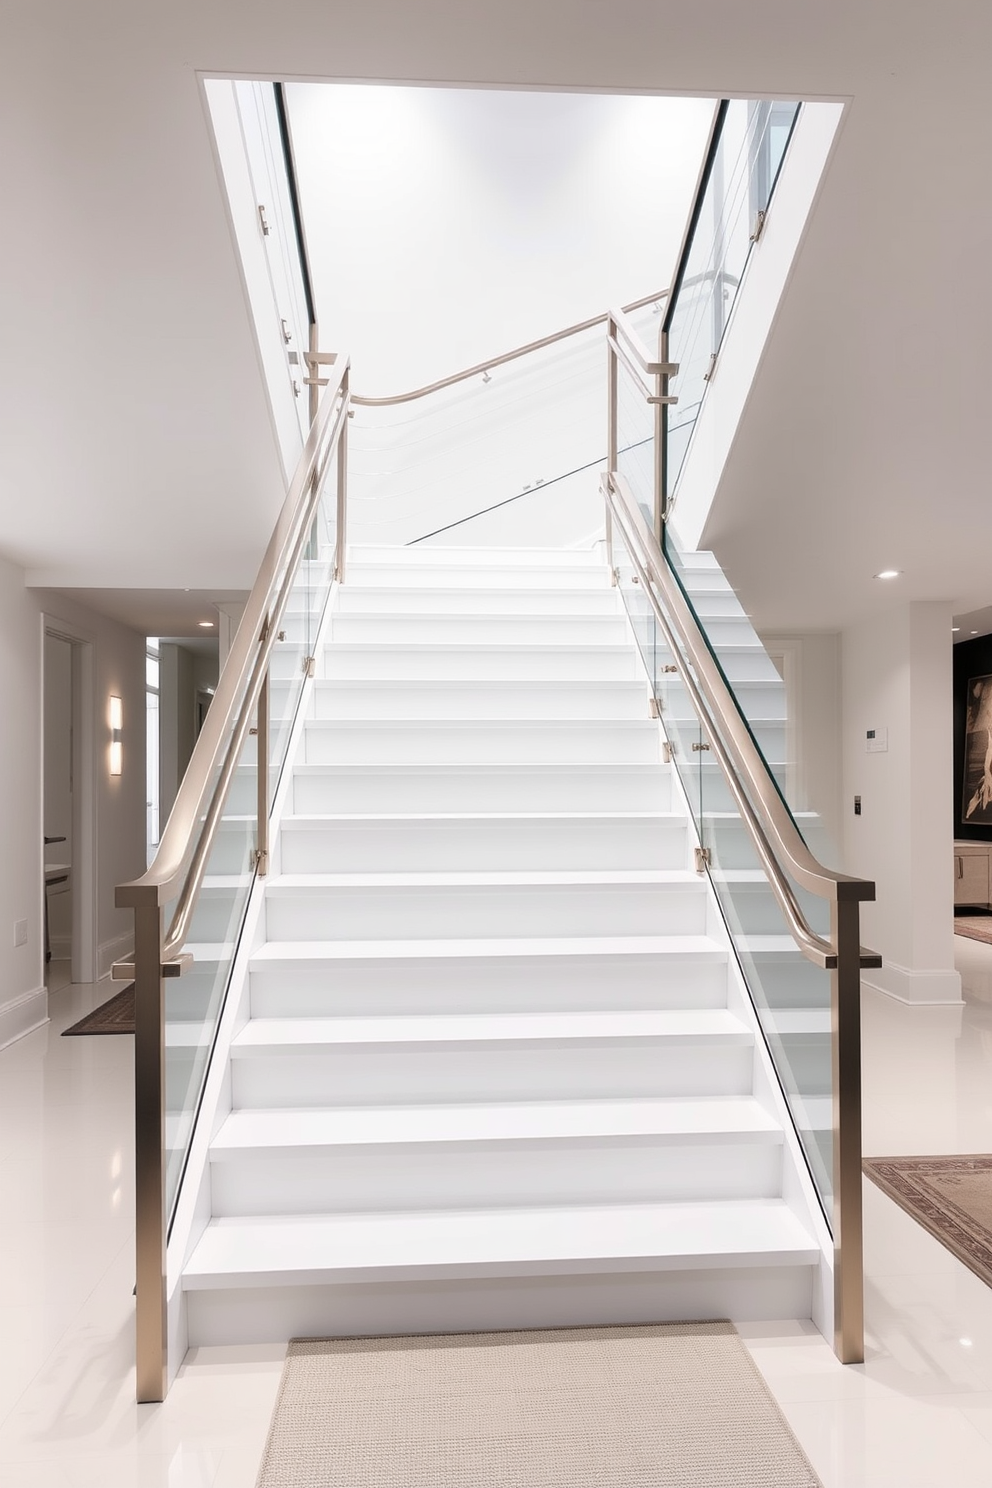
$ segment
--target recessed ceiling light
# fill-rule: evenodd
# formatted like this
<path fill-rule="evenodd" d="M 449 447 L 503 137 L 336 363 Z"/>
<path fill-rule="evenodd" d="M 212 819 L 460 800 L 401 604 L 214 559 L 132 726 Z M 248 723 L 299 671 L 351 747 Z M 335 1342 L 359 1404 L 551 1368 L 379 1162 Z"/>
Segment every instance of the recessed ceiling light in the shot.
<path fill-rule="evenodd" d="M 973 636 L 977 635 L 978 634 L 977 630 L 973 630 L 969 633 Z"/>
<path fill-rule="evenodd" d="M 892 579 L 901 575 L 902 571 L 891 569 L 885 569 L 875 574 L 874 577 L 880 579 Z"/>
<path fill-rule="evenodd" d="M 957 633 L 960 629 L 960 627 L 956 626 L 952 626 L 952 633 Z"/>
<path fill-rule="evenodd" d="M 214 622 L 207 620 L 201 620 L 198 624 L 200 628 L 214 628 Z"/>
<path fill-rule="evenodd" d="M 959 1341 L 962 1347 L 971 1347 L 973 1342 L 970 1338 L 966 1338 L 962 1337 Z"/>

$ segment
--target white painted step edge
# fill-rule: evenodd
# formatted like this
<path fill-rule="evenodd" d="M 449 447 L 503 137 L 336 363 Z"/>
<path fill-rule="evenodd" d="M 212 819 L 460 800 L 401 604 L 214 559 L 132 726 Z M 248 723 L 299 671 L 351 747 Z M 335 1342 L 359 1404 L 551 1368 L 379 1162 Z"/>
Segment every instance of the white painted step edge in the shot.
<path fill-rule="evenodd" d="M 820 1259 L 819 1246 L 783 1202 L 770 1200 L 703 1204 L 600 1206 L 311 1217 L 235 1218 L 212 1221 L 187 1264 L 182 1283 L 186 1290 L 281 1285 L 410 1280 L 432 1277 L 538 1275 L 815 1265 Z"/>

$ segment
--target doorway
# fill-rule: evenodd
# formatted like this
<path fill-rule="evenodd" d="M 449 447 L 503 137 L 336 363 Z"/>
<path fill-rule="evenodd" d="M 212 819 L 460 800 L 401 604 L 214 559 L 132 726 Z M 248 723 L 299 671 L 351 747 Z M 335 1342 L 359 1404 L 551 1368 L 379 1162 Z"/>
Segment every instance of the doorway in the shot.
<path fill-rule="evenodd" d="M 43 638 L 43 806 L 42 810 L 45 980 L 50 992 L 70 983 L 95 981 L 96 912 L 95 895 L 93 769 L 93 643 L 61 622 L 46 617 Z"/>

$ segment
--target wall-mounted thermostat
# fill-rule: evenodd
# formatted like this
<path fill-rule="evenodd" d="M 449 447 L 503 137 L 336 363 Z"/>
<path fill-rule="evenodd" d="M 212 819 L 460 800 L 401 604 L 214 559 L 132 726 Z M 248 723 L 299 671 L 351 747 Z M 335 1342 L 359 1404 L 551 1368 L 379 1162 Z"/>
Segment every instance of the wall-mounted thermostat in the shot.
<path fill-rule="evenodd" d="M 870 753 L 881 752 L 887 752 L 888 746 L 887 729 L 872 728 L 866 731 L 866 752 Z"/>

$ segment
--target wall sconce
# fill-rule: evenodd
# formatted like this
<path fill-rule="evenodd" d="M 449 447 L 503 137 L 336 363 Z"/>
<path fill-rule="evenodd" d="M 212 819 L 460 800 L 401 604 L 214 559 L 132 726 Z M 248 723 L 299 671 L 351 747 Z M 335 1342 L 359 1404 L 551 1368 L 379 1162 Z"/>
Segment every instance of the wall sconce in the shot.
<path fill-rule="evenodd" d="M 109 699 L 108 719 L 110 730 L 109 770 L 110 776 L 120 776 L 122 772 L 122 701 L 120 697 L 111 695 Z"/>

